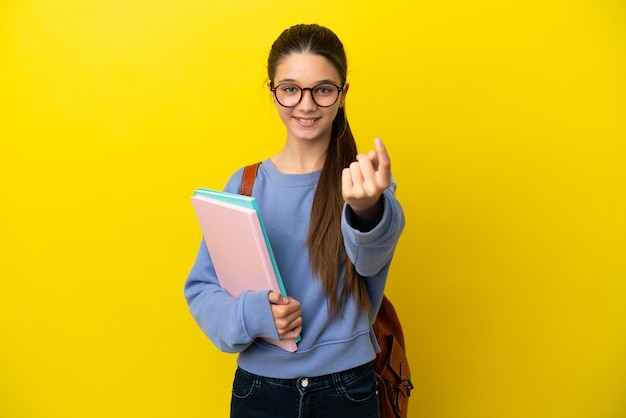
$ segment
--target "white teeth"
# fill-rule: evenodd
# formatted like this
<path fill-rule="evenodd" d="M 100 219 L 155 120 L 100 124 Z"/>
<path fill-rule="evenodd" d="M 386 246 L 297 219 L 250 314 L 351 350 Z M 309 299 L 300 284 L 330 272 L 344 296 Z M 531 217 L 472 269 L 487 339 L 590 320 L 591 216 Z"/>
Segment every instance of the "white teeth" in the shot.
<path fill-rule="evenodd" d="M 309 119 L 295 118 L 301 122 L 306 123 L 312 123 L 316 121 L 318 119 Z"/>

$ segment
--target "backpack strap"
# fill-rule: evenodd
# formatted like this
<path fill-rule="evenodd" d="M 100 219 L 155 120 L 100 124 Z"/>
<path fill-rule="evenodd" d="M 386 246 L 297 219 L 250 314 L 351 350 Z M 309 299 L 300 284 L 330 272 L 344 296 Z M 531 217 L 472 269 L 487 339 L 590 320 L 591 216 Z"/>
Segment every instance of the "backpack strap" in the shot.
<path fill-rule="evenodd" d="M 259 167 L 261 163 L 260 162 L 252 164 L 245 167 L 243 173 L 242 180 L 239 193 L 242 195 L 251 196 L 254 185 L 255 180 Z"/>

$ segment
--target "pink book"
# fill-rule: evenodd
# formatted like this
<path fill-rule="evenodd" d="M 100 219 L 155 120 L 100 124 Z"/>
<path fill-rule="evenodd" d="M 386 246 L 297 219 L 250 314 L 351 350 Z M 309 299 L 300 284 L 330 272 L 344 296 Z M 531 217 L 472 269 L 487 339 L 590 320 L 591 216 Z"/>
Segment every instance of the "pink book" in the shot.
<path fill-rule="evenodd" d="M 201 195 L 196 195 L 191 198 L 220 286 L 232 296 L 239 296 L 243 291 L 250 290 L 256 291 L 269 290 L 278 293 L 284 293 L 282 283 L 277 279 L 268 249 L 266 239 L 256 210 Z M 294 339 L 285 340 L 265 339 L 269 342 L 291 352 L 295 352 L 298 348 Z"/>

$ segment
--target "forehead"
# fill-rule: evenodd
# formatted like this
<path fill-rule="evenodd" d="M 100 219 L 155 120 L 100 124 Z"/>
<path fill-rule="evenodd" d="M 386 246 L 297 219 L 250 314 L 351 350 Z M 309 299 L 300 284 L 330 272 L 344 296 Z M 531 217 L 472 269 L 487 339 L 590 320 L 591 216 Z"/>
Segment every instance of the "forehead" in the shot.
<path fill-rule="evenodd" d="M 293 53 L 286 56 L 280 61 L 276 67 L 274 84 L 278 84 L 282 82 L 288 81 L 305 84 L 315 83 L 323 81 L 332 81 L 337 84 L 341 84 L 339 73 L 333 64 L 323 56 L 306 52 L 302 53 Z"/>

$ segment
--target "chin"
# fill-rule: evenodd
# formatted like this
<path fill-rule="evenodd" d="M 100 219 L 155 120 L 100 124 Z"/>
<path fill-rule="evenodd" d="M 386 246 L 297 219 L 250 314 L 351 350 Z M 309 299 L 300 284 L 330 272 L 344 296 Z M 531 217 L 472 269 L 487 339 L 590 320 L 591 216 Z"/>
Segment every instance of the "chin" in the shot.
<path fill-rule="evenodd" d="M 315 130 L 305 130 L 300 129 L 292 131 L 293 136 L 302 140 L 311 141 L 315 141 L 326 137 L 330 137 L 331 130 L 321 131 L 317 129 Z"/>

